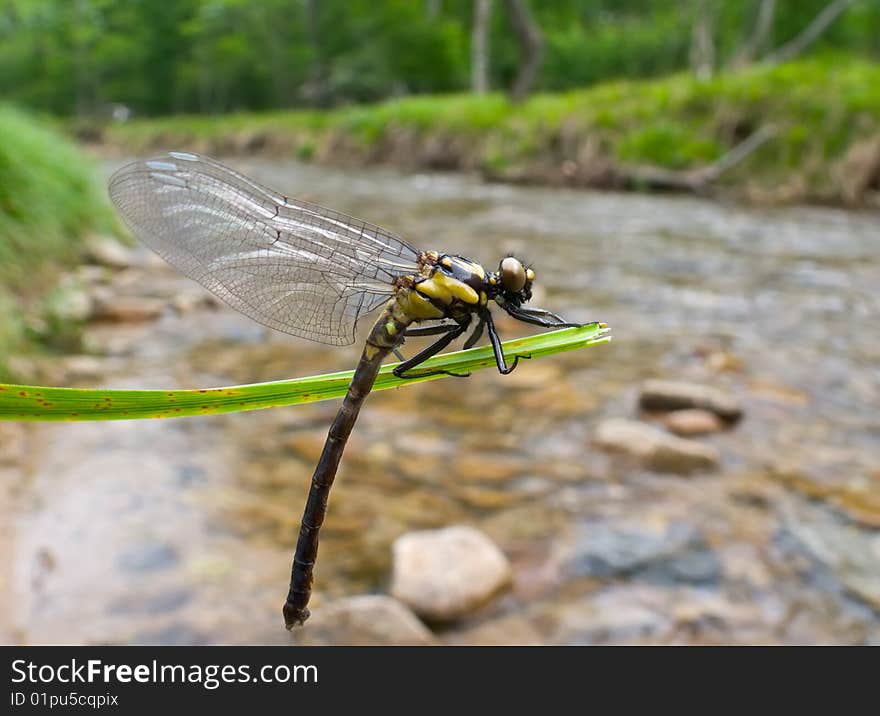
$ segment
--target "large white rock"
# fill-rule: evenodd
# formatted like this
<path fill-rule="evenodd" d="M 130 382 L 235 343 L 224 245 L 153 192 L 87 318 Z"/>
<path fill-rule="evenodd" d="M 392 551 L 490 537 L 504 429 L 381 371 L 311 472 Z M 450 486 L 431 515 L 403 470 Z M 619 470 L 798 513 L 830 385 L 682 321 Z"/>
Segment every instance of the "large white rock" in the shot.
<path fill-rule="evenodd" d="M 498 547 L 482 532 L 468 526 L 455 526 L 443 529 L 408 533 L 398 538 L 393 545 L 393 570 L 391 590 L 392 595 L 409 605 L 415 612 L 427 619 L 435 621 L 453 620 L 469 613 L 483 605 L 511 581 L 511 569 L 508 560 Z"/>

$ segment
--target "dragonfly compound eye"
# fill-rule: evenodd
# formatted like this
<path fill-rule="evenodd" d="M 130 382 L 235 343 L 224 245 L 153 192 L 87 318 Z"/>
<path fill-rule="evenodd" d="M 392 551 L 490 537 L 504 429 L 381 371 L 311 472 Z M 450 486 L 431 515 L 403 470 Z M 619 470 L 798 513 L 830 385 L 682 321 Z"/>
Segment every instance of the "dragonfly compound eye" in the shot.
<path fill-rule="evenodd" d="M 513 257 L 507 257 L 501 261 L 500 268 L 500 276 L 503 287 L 508 291 L 516 293 L 522 290 L 526 282 L 526 272 L 521 262 L 517 259 Z"/>

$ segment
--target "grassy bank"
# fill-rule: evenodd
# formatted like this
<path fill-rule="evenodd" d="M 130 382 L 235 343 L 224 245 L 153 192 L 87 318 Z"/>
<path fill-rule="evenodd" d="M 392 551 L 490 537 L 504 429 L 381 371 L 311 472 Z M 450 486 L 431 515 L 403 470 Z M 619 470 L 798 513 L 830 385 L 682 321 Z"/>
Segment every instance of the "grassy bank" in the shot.
<path fill-rule="evenodd" d="M 720 178 L 719 183 L 751 199 L 774 201 L 813 200 L 859 204 L 876 195 L 880 170 L 880 66 L 842 56 L 828 56 L 776 67 L 756 67 L 703 82 L 686 75 L 642 82 L 616 82 L 578 91 L 535 96 L 522 105 L 512 106 L 500 95 L 425 96 L 323 112 L 299 111 L 143 120 L 106 128 L 102 140 L 128 154 L 179 147 L 216 154 L 262 153 L 323 162 L 388 163 L 408 167 L 473 170 L 501 180 L 610 188 L 639 188 L 641 169 L 650 166 L 681 173 L 708 166 L 761 128 L 772 128 L 772 137 Z"/>
<path fill-rule="evenodd" d="M 113 225 L 112 215 L 92 168 L 76 147 L 50 126 L 32 116 L 6 106 L 0 106 L 0 214 L 0 377 L 9 377 L 9 356 L 32 349 L 38 344 L 50 342 L 64 326 L 53 326 L 46 303 L 59 300 L 52 292 L 62 269 L 73 265 L 81 258 L 83 242 L 90 232 L 107 229 Z"/>

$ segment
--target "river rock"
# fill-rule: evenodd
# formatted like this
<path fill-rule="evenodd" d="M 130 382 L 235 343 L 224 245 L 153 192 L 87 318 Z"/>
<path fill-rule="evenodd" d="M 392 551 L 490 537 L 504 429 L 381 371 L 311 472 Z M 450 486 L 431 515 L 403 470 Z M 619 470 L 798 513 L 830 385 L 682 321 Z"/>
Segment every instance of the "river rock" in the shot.
<path fill-rule="evenodd" d="M 500 646 L 538 646 L 545 645 L 546 641 L 530 617 L 521 611 L 503 615 L 503 616 L 476 624 L 460 630 L 444 632 L 443 637 L 443 643 L 449 645 Z"/>
<path fill-rule="evenodd" d="M 93 311 L 93 298 L 80 282 L 73 280 L 66 280 L 61 282 L 58 288 L 53 294 L 47 306 L 47 314 L 60 322 L 81 322 L 89 319 Z"/>
<path fill-rule="evenodd" d="M 136 264 L 132 250 L 110 237 L 94 235 L 86 240 L 87 257 L 95 264 L 112 268 L 127 268 Z"/>
<path fill-rule="evenodd" d="M 165 306 L 165 302 L 155 298 L 118 296 L 110 300 L 100 299 L 96 301 L 91 316 L 92 320 L 119 323 L 130 323 L 154 320 L 160 316 Z"/>
<path fill-rule="evenodd" d="M 664 415 L 662 421 L 665 427 L 675 434 L 682 436 L 689 436 L 714 433 L 723 430 L 724 424 L 717 414 L 703 409 L 684 409 L 682 410 L 675 410 Z"/>
<path fill-rule="evenodd" d="M 671 411 L 683 409 L 700 409 L 712 412 L 727 421 L 734 422 L 740 419 L 743 411 L 739 401 L 732 395 L 715 387 L 683 382 L 659 380 L 648 380 L 640 388 L 639 404 L 642 409 L 650 411 Z"/>
<path fill-rule="evenodd" d="M 467 526 L 454 526 L 448 528 L 407 533 L 398 538 L 393 545 L 393 568 L 391 594 L 410 606 L 418 614 L 432 621 L 449 621 L 468 614 L 486 603 L 511 581 L 511 569 L 508 560 L 498 547 L 482 532 Z"/>
<path fill-rule="evenodd" d="M 118 367 L 117 362 L 113 360 L 89 355 L 70 355 L 60 361 L 66 381 L 81 381 L 98 382 L 105 378 L 110 371 Z"/>
<path fill-rule="evenodd" d="M 720 462 L 720 454 L 716 448 L 695 441 L 673 436 L 660 429 L 641 422 L 624 419 L 609 419 L 600 423 L 595 434 L 594 441 L 599 447 L 610 451 L 621 452 L 634 456 L 649 468 L 663 472 L 686 473 L 700 470 L 716 468 Z"/>
<path fill-rule="evenodd" d="M 594 644 L 630 644 L 654 640 L 671 631 L 672 623 L 669 613 L 668 589 L 645 583 L 628 583 L 601 590 L 593 595 L 579 595 L 576 599 L 561 603 L 548 603 L 540 620 L 548 625 L 550 643 L 573 645 Z"/>
<path fill-rule="evenodd" d="M 313 645 L 348 645 L 355 646 L 406 645 L 415 646 L 436 644 L 436 639 L 428 629 L 406 605 L 391 597 L 383 595 L 361 595 L 339 599 L 316 609 L 299 635 L 298 643 Z"/>
<path fill-rule="evenodd" d="M 677 583 L 710 584 L 717 581 L 721 574 L 720 562 L 701 531 L 694 525 L 680 520 L 665 522 L 640 520 L 632 523 L 597 523 L 585 528 L 575 544 L 572 555 L 567 559 L 568 569 L 574 576 L 606 577 L 635 575 L 656 583 L 673 584 Z"/>
<path fill-rule="evenodd" d="M 793 499 L 782 504 L 781 511 L 785 534 L 793 538 L 812 559 L 826 568 L 839 582 L 842 588 L 876 610 L 880 611 L 880 533 L 846 523 L 828 510 L 803 504 Z"/>

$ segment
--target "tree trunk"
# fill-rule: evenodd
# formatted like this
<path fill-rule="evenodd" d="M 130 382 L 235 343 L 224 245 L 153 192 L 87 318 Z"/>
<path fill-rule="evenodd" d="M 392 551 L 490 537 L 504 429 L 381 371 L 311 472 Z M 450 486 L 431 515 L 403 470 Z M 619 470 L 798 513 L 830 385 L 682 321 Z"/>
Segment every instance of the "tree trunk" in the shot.
<path fill-rule="evenodd" d="M 471 89 L 476 94 L 485 94 L 489 88 L 489 23 L 491 12 L 491 0 L 475 0 L 471 50 Z"/>
<path fill-rule="evenodd" d="M 269 65 L 276 106 L 284 108 L 290 106 L 293 96 L 291 81 L 291 76 L 285 55 L 285 39 L 282 35 L 285 19 L 270 7 L 257 5 L 254 11 L 258 13 L 258 21 L 269 61 Z"/>
<path fill-rule="evenodd" d="M 543 38 L 540 28 L 533 18 L 524 0 L 504 0 L 510 22 L 521 47 L 521 60 L 518 72 L 510 92 L 512 101 L 517 102 L 524 100 L 532 89 L 542 57 L 543 45 Z"/>
<path fill-rule="evenodd" d="M 761 0 L 757 19 L 751 35 L 732 63 L 736 67 L 742 67 L 752 62 L 755 57 L 760 55 L 766 45 L 773 23 L 776 7 L 776 0 Z"/>
<path fill-rule="evenodd" d="M 89 31 L 90 15 L 88 4 L 88 0 L 75 0 L 73 7 L 72 37 L 74 78 L 75 110 L 76 117 L 84 117 L 90 115 L 94 109 L 93 94 L 93 78 L 89 61 L 89 50 L 86 36 Z"/>
<path fill-rule="evenodd" d="M 306 26 L 312 53 L 312 59 L 309 77 L 307 84 L 308 88 L 307 92 L 312 103 L 317 106 L 322 107 L 326 106 L 328 99 L 326 68 L 324 62 L 320 36 L 319 7 L 319 0 L 306 0 Z"/>
<path fill-rule="evenodd" d="M 836 0 L 825 7 L 814 19 L 801 34 L 766 57 L 764 62 L 768 64 L 778 64 L 791 60 L 802 52 L 820 37 L 841 14 L 853 4 L 856 0 Z"/>
<path fill-rule="evenodd" d="M 437 18 L 440 12 L 442 3 L 441 0 L 426 0 L 426 14 L 429 20 L 433 20 Z"/>
<path fill-rule="evenodd" d="M 714 70 L 714 47 L 711 5 L 711 0 L 697 0 L 695 16 L 692 31 L 691 61 L 692 71 L 698 79 L 705 80 L 711 78 Z"/>

